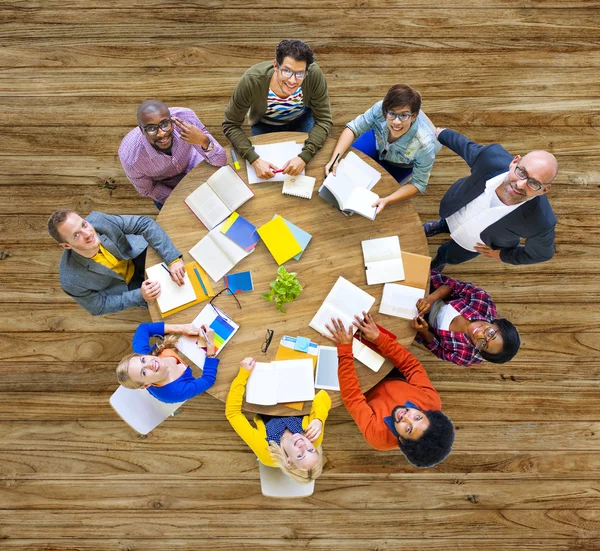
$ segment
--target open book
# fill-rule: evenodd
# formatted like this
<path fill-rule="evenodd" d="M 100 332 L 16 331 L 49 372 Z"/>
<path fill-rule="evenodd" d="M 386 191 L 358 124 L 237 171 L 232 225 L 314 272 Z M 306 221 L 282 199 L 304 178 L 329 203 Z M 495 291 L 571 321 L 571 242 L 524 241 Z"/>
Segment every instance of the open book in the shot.
<path fill-rule="evenodd" d="M 225 219 L 234 211 L 255 195 L 231 166 L 227 165 L 217 170 L 205 183 L 201 185 L 183 201 L 204 225 L 210 230 Z"/>
<path fill-rule="evenodd" d="M 416 304 L 418 300 L 424 298 L 425 294 L 425 290 L 403 285 L 391 283 L 385 283 L 379 311 L 379 312 L 385 314 L 406 319 L 411 320 L 418 315 Z"/>
<path fill-rule="evenodd" d="M 355 359 L 359 361 L 376 373 L 379 370 L 385 361 L 385 358 L 374 350 L 366 345 L 354 336 L 352 344 L 352 351 Z"/>
<path fill-rule="evenodd" d="M 160 283 L 161 292 L 157 299 L 157 305 L 161 312 L 164 313 L 196 300 L 196 294 L 187 272 L 186 272 L 183 286 L 177 285 L 171 278 L 169 270 L 164 263 L 159 263 L 146 269 L 147 278 L 152 281 Z"/>
<path fill-rule="evenodd" d="M 380 197 L 371 191 L 372 187 L 380 180 L 381 174 L 366 163 L 351 151 L 339 164 L 335 176 L 331 172 L 326 178 L 319 191 L 319 195 L 341 210 L 359 214 L 374 221 L 377 208 L 371 206 Z"/>
<path fill-rule="evenodd" d="M 218 355 L 221 350 L 231 339 L 240 327 L 230 317 L 221 310 L 208 303 L 191 323 L 196 327 L 200 327 L 206 325 L 214 330 L 214 336 L 215 354 Z M 202 367 L 204 363 L 206 343 L 202 337 L 195 337 L 181 336 L 176 343 L 176 347 L 190 360 L 198 367 Z"/>
<path fill-rule="evenodd" d="M 284 360 L 267 363 L 257 362 L 248 381 L 246 389 L 246 401 L 253 404 L 264 405 L 274 405 L 281 403 L 312 400 L 314 398 L 313 363 L 311 359 L 302 359 L 300 360 Z"/>
<path fill-rule="evenodd" d="M 303 144 L 296 143 L 295 141 L 287 141 L 283 142 L 264 145 L 255 145 L 254 149 L 261 159 L 268 161 L 280 169 L 291 159 L 297 156 L 302 152 Z M 289 176 L 280 172 L 276 173 L 272 178 L 266 179 L 262 179 L 257 176 L 253 166 L 246 161 L 246 164 L 249 184 L 278 181 L 285 181 Z M 305 174 L 303 170 L 301 174 Z"/>
<path fill-rule="evenodd" d="M 384 283 L 404 280 L 404 271 L 400 245 L 398 236 L 391 236 L 389 237 L 379 238 L 362 241 L 362 245 L 367 281 L 368 285 Z"/>
<path fill-rule="evenodd" d="M 221 232 L 222 224 L 217 226 L 212 230 L 189 251 L 191 255 L 202 267 L 215 282 L 219 280 L 239 262 L 250 254 Z"/>
<path fill-rule="evenodd" d="M 343 324 L 346 329 L 352 327 L 354 333 L 357 328 L 353 325 L 354 315 L 358 315 L 362 320 L 362 311 L 368 312 L 374 303 L 376 299 L 364 291 L 344 278 L 340 276 L 323 303 L 309 324 L 310 327 L 322 334 L 330 334 L 324 324 L 331 326 L 331 318 L 341 319 Z"/>

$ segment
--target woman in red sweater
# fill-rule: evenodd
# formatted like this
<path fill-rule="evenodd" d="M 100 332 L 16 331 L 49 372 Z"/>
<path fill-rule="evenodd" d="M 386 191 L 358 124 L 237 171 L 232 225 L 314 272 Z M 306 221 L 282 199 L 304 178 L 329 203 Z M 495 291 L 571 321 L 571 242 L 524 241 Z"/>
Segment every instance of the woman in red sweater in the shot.
<path fill-rule="evenodd" d="M 399 447 L 410 463 L 417 467 L 431 467 L 444 460 L 450 452 L 454 438 L 454 429 L 451 420 L 441 412 L 441 400 L 420 362 L 403 346 L 380 332 L 371 315 L 363 312 L 364 319 L 356 318 L 355 324 L 367 340 L 374 343 L 382 354 L 396 366 L 406 380 L 386 378 L 365 394 L 361 393 L 360 385 L 355 369 L 352 348 L 353 333 L 351 328 L 345 329 L 341 320 L 332 319 L 331 326 L 326 326 L 331 334 L 330 338 L 338 347 L 338 376 L 342 400 L 368 443 L 377 450 L 391 450 Z"/>

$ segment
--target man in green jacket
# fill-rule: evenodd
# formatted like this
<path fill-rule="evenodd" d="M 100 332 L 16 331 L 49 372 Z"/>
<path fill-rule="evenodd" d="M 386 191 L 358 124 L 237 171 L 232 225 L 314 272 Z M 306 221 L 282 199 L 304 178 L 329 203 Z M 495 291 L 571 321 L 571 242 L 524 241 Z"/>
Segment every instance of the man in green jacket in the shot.
<path fill-rule="evenodd" d="M 285 174 L 298 175 L 323 145 L 332 127 L 332 118 L 326 80 L 319 66 L 314 63 L 314 53 L 308 45 L 298 40 L 284 40 L 276 47 L 276 59 L 272 62 L 261 62 L 248 69 L 238 82 L 225 112 L 225 119 L 222 125 L 225 135 L 237 152 L 253 166 L 258 177 L 265 179 L 271 179 L 274 173 L 282 170 Z M 301 153 L 287 162 L 283 167 L 277 167 L 257 155 L 250 141 L 242 129 L 247 112 L 253 135 L 278 131 L 308 132 L 309 136 L 305 142 Z"/>

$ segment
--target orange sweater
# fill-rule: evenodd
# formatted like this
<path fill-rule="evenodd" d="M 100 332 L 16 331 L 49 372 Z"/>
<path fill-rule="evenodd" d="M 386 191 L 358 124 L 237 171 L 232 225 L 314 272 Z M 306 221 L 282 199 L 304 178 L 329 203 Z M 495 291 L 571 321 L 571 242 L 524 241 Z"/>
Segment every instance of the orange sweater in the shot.
<path fill-rule="evenodd" d="M 403 346 L 381 332 L 374 343 L 379 349 L 400 371 L 406 377 L 407 382 L 391 379 L 385 379 L 364 395 L 361 391 L 359 382 L 355 369 L 351 343 L 337 346 L 339 360 L 338 373 L 341 395 L 345 406 L 355 421 L 366 440 L 372 447 L 378 450 L 398 449 L 398 441 L 384 422 L 384 418 L 389 416 L 396 405 L 402 405 L 408 400 L 423 410 L 441 410 L 441 400 L 420 362 Z"/>

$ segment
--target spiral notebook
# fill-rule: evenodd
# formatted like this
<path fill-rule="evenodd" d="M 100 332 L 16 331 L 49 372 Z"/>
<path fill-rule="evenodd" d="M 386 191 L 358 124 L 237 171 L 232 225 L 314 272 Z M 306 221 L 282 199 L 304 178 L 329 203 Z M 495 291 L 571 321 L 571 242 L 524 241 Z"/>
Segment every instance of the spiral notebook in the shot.
<path fill-rule="evenodd" d="M 317 178 L 303 175 L 288 177 L 284 182 L 282 190 L 283 194 L 294 196 L 307 199 L 311 199 L 316 179 Z"/>

